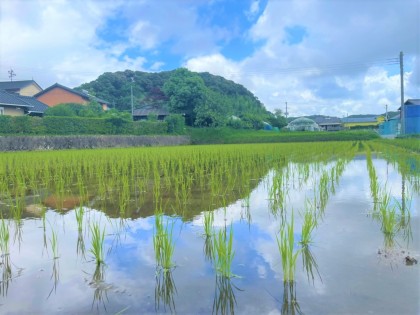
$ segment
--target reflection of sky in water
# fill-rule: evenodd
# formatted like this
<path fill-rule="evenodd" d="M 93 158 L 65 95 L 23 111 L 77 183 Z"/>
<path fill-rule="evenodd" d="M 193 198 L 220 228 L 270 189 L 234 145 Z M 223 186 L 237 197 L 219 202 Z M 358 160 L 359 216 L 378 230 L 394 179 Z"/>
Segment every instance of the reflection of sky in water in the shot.
<path fill-rule="evenodd" d="M 46 235 L 48 251 L 43 247 L 42 220 L 24 220 L 22 228 L 22 241 L 11 242 L 12 275 L 18 275 L 19 268 L 23 268 L 21 275 L 8 282 L 8 289 L 0 298 L 0 313 L 21 313 L 25 312 L 44 313 L 116 313 L 128 307 L 126 314 L 155 313 L 156 270 L 153 243 L 154 217 L 131 220 L 108 220 L 99 212 L 92 210 L 85 215 L 85 220 L 99 221 L 106 229 L 105 249 L 107 253 L 103 279 L 99 285 L 92 280 L 95 266 L 90 253 L 90 233 L 86 228 L 84 235 L 87 260 L 76 254 L 77 224 L 73 212 L 63 215 L 48 211 Z M 340 178 L 335 195 L 331 194 L 323 218 L 313 233 L 312 253 L 316 260 L 322 280 L 316 274 L 314 283 L 308 280 L 299 256 L 296 271 L 296 297 L 304 314 L 364 314 L 370 312 L 378 314 L 413 314 L 419 311 L 418 298 L 419 265 L 405 267 L 404 258 L 407 250 L 419 259 L 419 195 L 413 195 L 411 214 L 413 238 L 409 245 L 398 235 L 394 248 L 388 252 L 388 258 L 377 253 L 385 247 L 380 224 L 368 214 L 372 207 L 366 161 L 359 158 L 349 163 Z M 267 183 L 274 174 L 270 172 L 269 178 L 261 183 L 251 194 L 249 206 L 251 221 L 247 222 L 245 202 L 239 201 L 215 211 L 215 228 L 233 225 L 235 258 L 232 267 L 233 273 L 241 277 L 230 280 L 240 290 L 234 289 L 237 314 L 280 314 L 283 289 L 281 260 L 276 241 L 280 226 L 280 218 L 269 211 L 268 188 Z M 174 235 L 175 246 L 174 259 L 176 267 L 172 272 L 176 292 L 172 295 L 178 314 L 211 313 L 215 294 L 216 279 L 212 264 L 204 256 L 203 217 L 198 215 L 191 223 L 183 223 L 180 218 L 175 218 Z M 295 226 L 295 241 L 299 240 L 302 221 L 300 213 L 304 208 L 305 199 L 313 196 L 314 183 L 312 179 L 298 187 L 297 166 L 293 165 L 294 183 L 288 182 L 287 212 L 294 210 Z M 379 159 L 373 160 L 380 185 L 385 186 L 395 199 L 401 200 L 401 177 L 392 166 Z M 51 226 L 57 234 L 60 257 L 57 261 L 59 278 L 55 291 L 47 298 L 54 285 L 52 275 L 53 265 L 50 248 Z M 103 302 L 93 299 L 99 287 L 106 295 Z M 321 171 L 335 166 L 333 162 L 321 167 Z M 159 312 L 166 312 L 161 301 Z M 11 224 L 12 240 L 14 231 Z"/>

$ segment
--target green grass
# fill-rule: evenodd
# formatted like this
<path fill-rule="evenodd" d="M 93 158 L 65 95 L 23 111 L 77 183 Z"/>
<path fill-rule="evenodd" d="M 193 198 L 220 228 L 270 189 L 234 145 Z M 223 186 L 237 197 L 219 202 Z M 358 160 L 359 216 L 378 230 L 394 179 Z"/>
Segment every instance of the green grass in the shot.
<path fill-rule="evenodd" d="M 97 222 L 95 222 L 90 225 L 91 234 L 92 232 L 91 247 L 90 252 L 94 257 L 97 265 L 104 263 L 104 253 L 103 249 L 105 233 L 105 229 L 100 230 L 100 224 Z"/>

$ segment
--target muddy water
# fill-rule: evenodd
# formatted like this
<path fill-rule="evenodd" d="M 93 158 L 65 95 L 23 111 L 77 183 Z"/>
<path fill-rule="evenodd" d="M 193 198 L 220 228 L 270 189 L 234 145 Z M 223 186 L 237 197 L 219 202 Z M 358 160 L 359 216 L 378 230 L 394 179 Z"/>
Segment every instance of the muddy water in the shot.
<path fill-rule="evenodd" d="M 401 201 L 402 195 L 410 195 L 409 219 L 390 240 L 386 241 L 380 222 L 372 213 L 373 206 L 365 158 L 359 157 L 348 164 L 330 194 L 322 218 L 312 234 L 314 242 L 309 246 L 312 270 L 305 268 L 302 259 L 304 252 L 299 253 L 294 282 L 284 284 L 281 258 L 276 240 L 282 220 L 289 219 L 294 211 L 296 250 L 301 248 L 298 243 L 302 221 L 300 213 L 304 210 L 305 197 L 314 196 L 312 178 L 306 180 L 292 175 L 286 184 L 286 212 L 273 212 L 270 207 L 269 190 L 274 172 L 269 172 L 252 191 L 249 200 L 237 200 L 222 208 L 214 209 L 216 230 L 232 224 L 234 235 L 233 246 L 236 253 L 231 268 L 236 277 L 227 280 L 216 276 L 212 261 L 206 253 L 206 239 L 203 235 L 203 217 L 201 213 L 185 221 L 181 216 L 164 217 L 174 222 L 174 268 L 165 275 L 156 271 L 153 237 L 155 220 L 151 215 L 130 219 L 110 218 L 98 209 L 85 207 L 83 230 L 78 232 L 74 209 L 63 213 L 48 209 L 45 222 L 32 213 L 17 226 L 11 219 L 6 221 L 10 228 L 10 254 L 2 257 L 0 294 L 0 314 L 40 314 L 150 314 L 161 313 L 200 314 L 221 313 L 256 314 L 420 314 L 419 264 L 407 265 L 405 257 L 420 258 L 420 197 L 407 178 L 403 179 L 395 168 L 382 159 L 373 159 L 380 185 L 385 186 L 395 200 Z M 97 268 L 90 251 L 91 234 L 87 222 L 99 222 L 106 232 L 104 248 L 106 264 Z M 59 258 L 53 259 L 52 230 L 57 236 L 57 250 Z"/>

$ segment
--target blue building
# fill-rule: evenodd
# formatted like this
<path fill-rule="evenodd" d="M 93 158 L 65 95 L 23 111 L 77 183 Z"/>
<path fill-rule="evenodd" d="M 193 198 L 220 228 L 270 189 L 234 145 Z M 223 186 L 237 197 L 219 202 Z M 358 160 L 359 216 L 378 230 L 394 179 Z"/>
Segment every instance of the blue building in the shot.
<path fill-rule="evenodd" d="M 405 127 L 404 134 L 420 134 L 420 99 L 408 99 L 404 104 L 404 121 Z"/>
<path fill-rule="evenodd" d="M 400 133 L 400 114 L 397 114 L 379 125 L 379 129 L 378 131 L 381 136 L 390 137 L 394 137 Z"/>

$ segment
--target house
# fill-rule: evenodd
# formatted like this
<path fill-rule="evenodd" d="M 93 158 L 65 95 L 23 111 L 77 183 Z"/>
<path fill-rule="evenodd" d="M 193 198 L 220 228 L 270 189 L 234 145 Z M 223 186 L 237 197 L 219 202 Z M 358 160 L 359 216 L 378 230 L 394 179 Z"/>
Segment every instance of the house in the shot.
<path fill-rule="evenodd" d="M 318 125 L 321 129 L 321 130 L 328 131 L 338 131 L 343 129 L 343 127 L 340 118 L 336 117 L 322 116 L 316 116 L 312 118 Z"/>
<path fill-rule="evenodd" d="M 364 116 L 351 116 L 343 118 L 341 120 L 343 127 L 347 129 L 375 129 L 386 119 L 382 116 L 368 116 L 362 115 Z"/>
<path fill-rule="evenodd" d="M 23 97 L 19 95 L 14 93 L 10 93 L 0 89 L 0 115 L 18 116 L 22 116 L 28 114 L 31 110 L 35 108 L 27 98 L 31 97 Z"/>
<path fill-rule="evenodd" d="M 29 108 L 27 114 L 30 116 L 43 116 L 45 111 L 49 108 L 49 106 L 43 103 L 34 97 L 26 96 L 19 96 L 20 100 L 21 99 L 28 104 L 32 106 L 33 107 Z"/>
<path fill-rule="evenodd" d="M 402 132 L 405 134 L 420 134 L 420 99 L 408 99 L 404 104 L 404 123 L 401 125 L 404 125 L 404 129 L 406 129 Z"/>
<path fill-rule="evenodd" d="M 155 105 L 145 105 L 133 111 L 133 120 L 147 120 L 150 114 L 151 115 L 155 115 L 157 118 L 157 120 L 164 120 L 166 116 L 170 114 L 167 110 L 159 106 Z"/>
<path fill-rule="evenodd" d="M 42 88 L 33 80 L 25 80 L 23 81 L 8 81 L 0 82 L 0 90 L 3 90 L 10 93 L 15 93 L 24 96 L 33 96 L 38 93 L 42 91 Z"/>
<path fill-rule="evenodd" d="M 109 106 L 109 102 L 106 101 L 91 95 L 86 91 L 79 91 L 67 87 L 57 83 L 36 94 L 35 97 L 40 101 L 46 104 L 51 107 L 53 107 L 59 104 L 68 103 L 75 103 L 84 105 L 91 101 L 96 101 L 101 105 L 104 110 L 107 110 Z"/>

